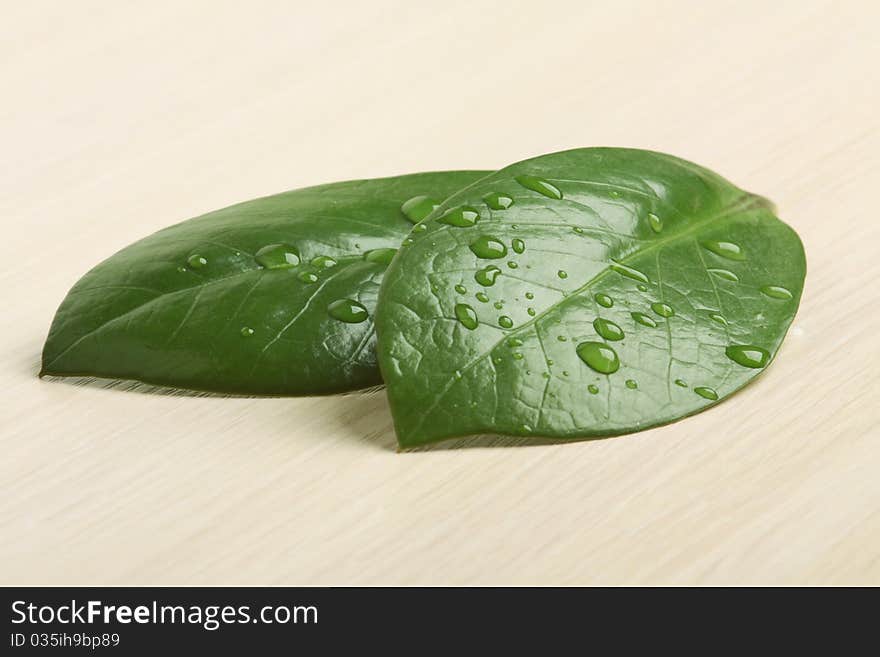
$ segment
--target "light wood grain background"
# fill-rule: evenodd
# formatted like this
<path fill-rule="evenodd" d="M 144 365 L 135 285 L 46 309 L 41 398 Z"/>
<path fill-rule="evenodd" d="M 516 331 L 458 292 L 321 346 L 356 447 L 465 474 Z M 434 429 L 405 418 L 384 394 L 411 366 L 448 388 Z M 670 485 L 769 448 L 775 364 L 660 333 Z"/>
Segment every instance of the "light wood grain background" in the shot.
<path fill-rule="evenodd" d="M 404 2 L 15 2 L 3 0 L 0 34 L 0 278 L 2 282 L 0 432 L 0 583 L 577 584 L 653 583 L 880 584 L 880 292 L 880 73 L 880 2 L 706 2 Z M 397 454 L 384 393 L 308 399 L 228 399 L 36 379 L 39 351 L 55 310 L 69 287 L 90 267 L 127 243 L 181 219 L 252 197 L 328 181 L 449 168 L 493 168 L 546 152 L 591 144 L 664 150 L 713 168 L 744 188 L 770 196 L 805 242 L 809 272 L 801 309 L 778 359 L 753 386 L 706 413 L 676 424 L 621 438 L 564 445 L 510 446 L 509 442 L 473 439 L 426 451 Z"/>

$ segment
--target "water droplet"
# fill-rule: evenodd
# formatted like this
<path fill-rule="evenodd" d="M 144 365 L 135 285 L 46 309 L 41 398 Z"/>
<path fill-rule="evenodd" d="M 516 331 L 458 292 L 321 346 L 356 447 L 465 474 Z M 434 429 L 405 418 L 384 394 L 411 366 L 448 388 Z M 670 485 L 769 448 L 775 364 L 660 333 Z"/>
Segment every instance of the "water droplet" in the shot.
<path fill-rule="evenodd" d="M 411 245 L 415 242 L 414 241 L 411 237 L 408 237 L 402 241 L 402 246 L 407 246 Z"/>
<path fill-rule="evenodd" d="M 461 379 L 462 378 L 462 374 L 460 370 L 456 370 L 454 373 L 454 377 L 457 379 Z"/>
<path fill-rule="evenodd" d="M 522 424 L 519 429 L 523 432 L 528 433 L 532 431 L 532 427 L 526 424 Z"/>
<path fill-rule="evenodd" d="M 734 260 L 738 261 L 745 260 L 745 257 L 740 246 L 734 243 L 725 241 L 718 241 L 710 240 L 702 242 L 702 246 L 713 253 L 719 256 L 730 260 Z"/>
<path fill-rule="evenodd" d="M 503 308 L 503 301 L 497 301 L 493 304 L 495 308 L 499 310 Z"/>
<path fill-rule="evenodd" d="M 711 400 L 717 400 L 718 396 L 717 392 L 711 388 L 703 386 L 693 388 L 694 392 L 700 396 L 706 399 Z"/>
<path fill-rule="evenodd" d="M 530 300 L 534 299 L 534 294 L 531 292 L 526 292 L 525 295 L 526 298 Z"/>
<path fill-rule="evenodd" d="M 401 210 L 404 215 L 411 223 L 416 224 L 426 218 L 438 205 L 435 200 L 423 195 L 419 195 L 412 198 L 403 203 Z"/>
<path fill-rule="evenodd" d="M 611 374 L 615 372 L 619 369 L 619 361 L 617 353 L 611 347 L 604 343 L 589 341 L 578 344 L 575 351 L 581 360 L 594 370 L 603 374 Z"/>
<path fill-rule="evenodd" d="M 637 312 L 632 312 L 631 315 L 634 321 L 639 324 L 648 327 L 653 328 L 657 328 L 657 322 L 651 317 L 643 313 Z"/>
<path fill-rule="evenodd" d="M 444 224 L 456 227 L 470 227 L 475 225 L 480 218 L 480 214 L 475 208 L 468 206 L 463 206 L 451 209 L 437 219 L 438 222 Z"/>
<path fill-rule="evenodd" d="M 178 272 L 183 273 L 187 272 L 187 271 L 186 267 L 182 266 L 180 266 L 176 268 Z"/>
<path fill-rule="evenodd" d="M 530 307 L 527 309 L 527 313 L 531 316 L 533 317 L 536 315 L 536 311 L 534 308 Z"/>
<path fill-rule="evenodd" d="M 721 279 L 726 280 L 732 282 L 738 282 L 738 276 L 731 271 L 724 269 L 711 268 L 706 271 Z"/>
<path fill-rule="evenodd" d="M 647 291 L 647 287 L 645 285 L 639 284 L 638 286 L 637 284 L 637 289 L 642 292 L 646 292 Z"/>
<path fill-rule="evenodd" d="M 561 342 L 566 342 L 568 338 L 567 337 L 563 335 L 559 335 L 558 337 L 557 335 L 557 340 Z"/>
<path fill-rule="evenodd" d="M 481 291 L 481 292 L 476 293 L 475 298 L 481 302 L 486 303 L 489 301 L 489 298 L 486 293 L 485 293 Z"/>
<path fill-rule="evenodd" d="M 517 360 L 522 360 L 523 358 L 523 354 L 519 352 L 515 352 L 513 355 L 513 358 Z"/>
<path fill-rule="evenodd" d="M 608 308 L 612 307 L 614 303 L 611 297 L 603 293 L 599 293 L 594 296 L 594 298 L 597 304 L 603 307 Z"/>
<path fill-rule="evenodd" d="M 339 299 L 329 304 L 327 308 L 329 315 L 335 319 L 348 323 L 360 323 L 366 320 L 369 316 L 365 307 L 358 302 L 351 299 Z"/>
<path fill-rule="evenodd" d="M 423 223 L 421 223 L 416 225 L 412 228 L 411 233 L 421 233 L 427 231 L 427 225 Z"/>
<path fill-rule="evenodd" d="M 609 195 L 613 198 L 619 198 L 620 196 L 620 192 L 616 190 L 611 190 L 609 193 Z"/>
<path fill-rule="evenodd" d="M 663 223 L 662 219 L 653 213 L 648 213 L 647 218 L 649 222 L 650 226 L 655 233 L 661 232 L 663 228 Z"/>
<path fill-rule="evenodd" d="M 473 331 L 479 324 L 475 310 L 470 306 L 466 304 L 457 304 L 454 309 L 455 314 L 460 323 L 466 328 Z"/>
<path fill-rule="evenodd" d="M 597 317 L 593 322 L 594 330 L 595 328 L 597 334 L 607 340 L 614 341 L 622 340 L 625 336 L 621 327 L 612 321 Z"/>
<path fill-rule="evenodd" d="M 642 272 L 622 264 L 615 262 L 611 262 L 613 263 L 609 266 L 611 270 L 623 276 L 642 283 L 646 284 L 650 282 L 649 278 Z"/>
<path fill-rule="evenodd" d="M 524 253 L 525 247 L 525 242 L 521 239 L 517 238 L 512 240 L 512 248 L 515 253 L 520 254 Z"/>
<path fill-rule="evenodd" d="M 548 181 L 537 177 L 526 175 L 521 175 L 514 178 L 518 183 L 524 187 L 552 199 L 560 200 L 563 196 L 560 190 Z"/>
<path fill-rule="evenodd" d="M 487 235 L 482 235 L 472 242 L 469 247 L 472 252 L 479 258 L 492 259 L 498 259 L 504 257 L 507 253 L 507 247 L 501 241 L 494 237 Z"/>
<path fill-rule="evenodd" d="M 193 254 L 187 258 L 187 262 L 190 267 L 194 269 L 199 269 L 207 265 L 208 262 L 206 258 L 198 254 Z"/>
<path fill-rule="evenodd" d="M 490 265 L 477 271 L 474 276 L 476 282 L 481 285 L 487 287 L 494 285 L 496 278 L 501 272 L 500 268 L 494 265 Z"/>
<path fill-rule="evenodd" d="M 565 369 L 562 373 L 564 377 L 569 377 L 570 375 L 569 371 L 565 371 Z"/>
<path fill-rule="evenodd" d="M 793 295 L 788 289 L 780 286 L 765 286 L 760 288 L 760 291 L 765 295 L 772 298 L 786 300 L 792 299 Z"/>
<path fill-rule="evenodd" d="M 563 270 L 559 270 L 556 275 L 561 279 L 565 279 L 569 276 L 567 272 Z"/>
<path fill-rule="evenodd" d="M 507 342 L 508 346 L 513 347 L 523 346 L 523 342 L 521 339 L 517 338 L 514 337 L 507 340 Z"/>
<path fill-rule="evenodd" d="M 592 395 L 598 394 L 599 390 L 599 388 L 594 384 L 588 384 L 587 388 L 590 394 L 594 394 Z"/>
<path fill-rule="evenodd" d="M 509 316 L 503 315 L 498 318 L 499 327 L 500 326 L 505 329 L 509 329 L 513 327 L 513 320 Z"/>
<path fill-rule="evenodd" d="M 364 260 L 374 263 L 388 265 L 398 250 L 391 248 L 381 248 L 368 251 L 364 254 Z"/>
<path fill-rule="evenodd" d="M 576 227 L 573 228 L 573 232 L 577 233 L 578 234 L 582 234 L 584 233 L 584 229 L 576 226 Z"/>
<path fill-rule="evenodd" d="M 483 197 L 485 202 L 492 210 L 504 210 L 514 205 L 514 199 L 508 195 L 501 193 L 493 193 Z"/>
<path fill-rule="evenodd" d="M 636 381 L 632 379 L 629 379 L 625 381 L 625 383 L 626 387 L 630 389 L 637 389 L 638 385 Z"/>
<path fill-rule="evenodd" d="M 333 258 L 329 256 L 324 255 L 320 255 L 312 259 L 310 262 L 311 265 L 320 268 L 331 268 L 337 265 L 337 261 Z"/>
<path fill-rule="evenodd" d="M 516 269 L 518 268 L 518 264 L 514 261 L 508 261 L 507 266 L 512 269 Z"/>
<path fill-rule="evenodd" d="M 660 302 L 655 302 L 651 304 L 651 309 L 658 315 L 662 317 L 667 318 L 674 316 L 675 313 L 673 308 L 667 304 Z"/>
<path fill-rule="evenodd" d="M 240 334 L 244 337 L 248 337 L 252 336 L 255 332 L 253 328 L 246 326 L 245 326 L 240 329 Z"/>
<path fill-rule="evenodd" d="M 462 294 L 466 294 L 467 290 L 464 285 L 458 284 L 454 286 L 454 288 L 457 293 Z"/>
<path fill-rule="evenodd" d="M 546 379 L 550 379 L 550 374 L 547 372 L 543 372 L 542 375 L 542 377 Z"/>
<path fill-rule="evenodd" d="M 721 315 L 717 313 L 710 313 L 708 316 L 710 319 L 726 327 L 728 324 L 727 320 Z"/>
<path fill-rule="evenodd" d="M 278 244 L 271 244 L 263 247 L 258 250 L 255 255 L 255 260 L 263 267 L 269 269 L 281 269 L 294 267 L 300 265 L 300 257 L 298 251 L 293 247 L 287 244 L 280 243 Z"/>
<path fill-rule="evenodd" d="M 731 360 L 742 366 L 755 369 L 759 369 L 765 367 L 769 361 L 770 355 L 768 351 L 760 347 L 752 345 L 731 345 L 726 348 L 725 353 Z"/>
<path fill-rule="evenodd" d="M 548 359 L 546 362 L 548 366 L 552 366 L 554 363 L 555 362 L 551 359 Z"/>
<path fill-rule="evenodd" d="M 674 381 L 675 385 L 679 386 L 680 387 L 687 387 L 688 385 L 684 380 L 679 378 Z"/>
<path fill-rule="evenodd" d="M 298 279 L 305 283 L 313 283 L 317 282 L 319 277 L 313 272 L 307 271 L 303 271 L 298 274 Z"/>

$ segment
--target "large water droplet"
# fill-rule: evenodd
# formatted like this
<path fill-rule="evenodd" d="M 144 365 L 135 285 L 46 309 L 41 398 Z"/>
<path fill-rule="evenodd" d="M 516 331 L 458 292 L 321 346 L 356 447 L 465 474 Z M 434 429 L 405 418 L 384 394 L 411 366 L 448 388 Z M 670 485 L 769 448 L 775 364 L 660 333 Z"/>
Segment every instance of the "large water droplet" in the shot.
<path fill-rule="evenodd" d="M 404 215 L 410 222 L 414 224 L 418 223 L 427 217 L 438 205 L 436 201 L 427 196 L 421 195 L 412 198 L 403 203 L 401 210 Z"/>
<path fill-rule="evenodd" d="M 463 206 L 451 209 L 437 219 L 438 222 L 444 224 L 456 227 L 470 227 L 475 225 L 480 218 L 480 214 L 475 208 L 468 206 Z"/>
<path fill-rule="evenodd" d="M 655 302 L 651 304 L 651 309 L 658 315 L 662 317 L 667 318 L 674 316 L 675 313 L 673 308 L 667 304 L 660 302 Z"/>
<path fill-rule="evenodd" d="M 507 194 L 499 193 L 493 193 L 488 195 L 483 199 L 490 208 L 494 210 L 504 210 L 514 205 L 514 199 Z"/>
<path fill-rule="evenodd" d="M 620 326 L 613 322 L 613 321 L 597 317 L 593 322 L 594 330 L 595 328 L 597 334 L 607 340 L 614 341 L 622 340 L 625 336 L 623 331 Z"/>
<path fill-rule="evenodd" d="M 609 296 L 603 293 L 599 293 L 594 296 L 594 298 L 597 304 L 603 307 L 608 308 L 612 307 L 614 303 L 613 299 Z"/>
<path fill-rule="evenodd" d="M 711 268 L 706 270 L 711 274 L 721 279 L 732 282 L 738 282 L 738 276 L 731 271 L 725 269 Z"/>
<path fill-rule="evenodd" d="M 388 265 L 396 254 L 397 250 L 393 248 L 381 248 L 368 251 L 364 254 L 364 260 L 374 263 Z"/>
<path fill-rule="evenodd" d="M 604 343 L 591 341 L 587 341 L 577 345 L 576 350 L 578 357 L 592 369 L 603 374 L 611 374 L 617 371 L 620 365 L 617 353 L 611 347 Z"/>
<path fill-rule="evenodd" d="M 293 247 L 287 244 L 280 243 L 278 244 L 271 244 L 263 247 L 258 250 L 255 255 L 255 260 L 263 267 L 269 269 L 282 269 L 295 267 L 300 264 L 300 257 L 298 251 Z"/>
<path fill-rule="evenodd" d="M 649 279 L 645 274 L 640 271 L 617 262 L 613 262 L 609 267 L 613 271 L 623 276 L 639 282 L 647 284 L 651 281 Z"/>
<path fill-rule="evenodd" d="M 653 213 L 648 213 L 647 218 L 650 226 L 654 232 L 658 233 L 662 231 L 663 227 L 663 223 L 662 219 Z"/>
<path fill-rule="evenodd" d="M 717 400 L 718 396 L 717 392 L 713 389 L 705 386 L 694 387 L 694 392 L 698 395 L 706 399 L 711 400 Z"/>
<path fill-rule="evenodd" d="M 521 175 L 514 178 L 518 183 L 524 187 L 552 199 L 558 200 L 563 198 L 562 192 L 558 188 L 548 181 L 541 178 L 527 175 Z"/>
<path fill-rule="evenodd" d="M 208 262 L 206 258 L 198 254 L 193 254 L 187 258 L 187 263 L 191 268 L 195 269 L 199 269 L 207 265 Z"/>
<path fill-rule="evenodd" d="M 639 324 L 648 327 L 653 328 L 657 328 L 657 322 L 651 317 L 643 313 L 637 312 L 632 312 L 631 315 L 634 321 Z"/>
<path fill-rule="evenodd" d="M 512 319 L 509 316 L 503 315 L 498 318 L 499 325 L 503 328 L 508 329 L 512 328 L 514 324 Z"/>
<path fill-rule="evenodd" d="M 501 272 L 501 269 L 494 265 L 490 265 L 477 271 L 474 276 L 475 281 L 482 286 L 487 287 L 493 286 L 497 277 Z"/>
<path fill-rule="evenodd" d="M 525 242 L 521 239 L 517 238 L 512 241 L 512 248 L 516 254 L 521 254 L 525 251 Z"/>
<path fill-rule="evenodd" d="M 360 323 L 366 320 L 369 316 L 365 307 L 357 301 L 350 299 L 339 299 L 329 304 L 327 310 L 332 318 L 348 323 Z"/>
<path fill-rule="evenodd" d="M 479 324 L 475 310 L 469 305 L 460 303 L 455 306 L 454 311 L 457 318 L 464 327 L 470 330 L 474 330 Z"/>
<path fill-rule="evenodd" d="M 312 259 L 310 262 L 311 265 L 319 268 L 331 268 L 337 265 L 337 261 L 333 258 L 329 256 L 325 255 L 319 255 Z"/>
<path fill-rule="evenodd" d="M 317 282 L 319 277 L 313 272 L 307 271 L 303 271 L 298 274 L 298 279 L 305 283 L 313 283 Z"/>
<path fill-rule="evenodd" d="M 760 347 L 752 345 L 731 345 L 726 348 L 725 353 L 731 360 L 742 366 L 755 369 L 760 369 L 766 366 L 769 361 L 770 355 L 768 351 Z"/>
<path fill-rule="evenodd" d="M 788 289 L 780 286 L 765 286 L 760 288 L 760 291 L 767 296 L 776 299 L 787 300 L 792 299 L 793 295 Z"/>
<path fill-rule="evenodd" d="M 719 256 L 727 259 L 740 261 L 745 260 L 745 256 L 740 246 L 732 242 L 709 240 L 702 242 L 703 247 Z"/>
<path fill-rule="evenodd" d="M 477 257 L 487 259 L 498 259 L 504 257 L 507 253 L 507 247 L 498 239 L 492 236 L 486 235 L 482 235 L 472 242 L 469 247 L 470 249 Z"/>

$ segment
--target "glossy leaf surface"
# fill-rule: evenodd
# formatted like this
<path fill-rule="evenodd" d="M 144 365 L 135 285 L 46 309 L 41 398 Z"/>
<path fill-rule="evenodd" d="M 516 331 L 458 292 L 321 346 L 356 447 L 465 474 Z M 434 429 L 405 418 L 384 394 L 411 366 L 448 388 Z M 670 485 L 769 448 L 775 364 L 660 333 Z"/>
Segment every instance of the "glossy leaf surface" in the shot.
<path fill-rule="evenodd" d="M 769 201 L 743 191 L 704 168 L 665 154 L 628 149 L 592 148 L 552 154 L 517 163 L 484 178 L 450 198 L 426 220 L 427 230 L 402 250 L 386 274 L 377 315 L 380 361 L 401 446 L 412 446 L 477 433 L 576 438 L 615 435 L 666 423 L 702 410 L 740 388 L 761 372 L 775 355 L 798 306 L 805 274 L 804 251 L 795 232 L 775 217 Z M 479 216 L 467 225 L 442 220 L 460 214 L 462 208 Z"/>
<path fill-rule="evenodd" d="M 164 229 L 118 252 L 85 275 L 68 294 L 58 310 L 43 351 L 43 375 L 85 375 L 136 380 L 168 386 L 230 393 L 285 395 L 318 394 L 344 391 L 380 383 L 375 354 L 374 307 L 382 275 L 402 240 L 411 232 L 415 219 L 426 215 L 445 197 L 487 173 L 462 171 L 418 174 L 384 179 L 343 182 L 296 190 L 235 205 Z"/>

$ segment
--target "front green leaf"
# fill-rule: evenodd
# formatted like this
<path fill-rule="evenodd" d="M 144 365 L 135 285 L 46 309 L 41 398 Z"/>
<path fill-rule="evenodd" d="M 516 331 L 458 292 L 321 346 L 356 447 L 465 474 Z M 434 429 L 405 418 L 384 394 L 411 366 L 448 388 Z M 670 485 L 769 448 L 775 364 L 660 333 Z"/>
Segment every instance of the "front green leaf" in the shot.
<path fill-rule="evenodd" d="M 768 201 L 739 189 L 712 172 L 672 156 L 641 150 L 592 148 L 541 156 L 500 170 L 452 196 L 426 219 L 427 230 L 403 249 L 387 271 L 377 310 L 380 361 L 401 446 L 413 446 L 476 433 L 575 438 L 606 436 L 640 430 L 696 413 L 737 390 L 761 372 L 775 355 L 798 306 L 805 274 L 804 250 L 795 232 L 776 218 Z M 479 218 L 470 225 L 442 220 L 463 209 Z"/>
<path fill-rule="evenodd" d="M 94 376 L 129 379 L 169 386 L 227 393 L 289 395 L 333 393 L 381 383 L 376 361 L 373 316 L 379 284 L 401 241 L 445 197 L 482 176 L 487 172 L 461 171 L 407 175 L 393 178 L 336 183 L 287 192 L 235 205 L 167 228 L 120 251 L 85 275 L 72 289 L 59 308 L 44 348 L 42 374 Z"/>

